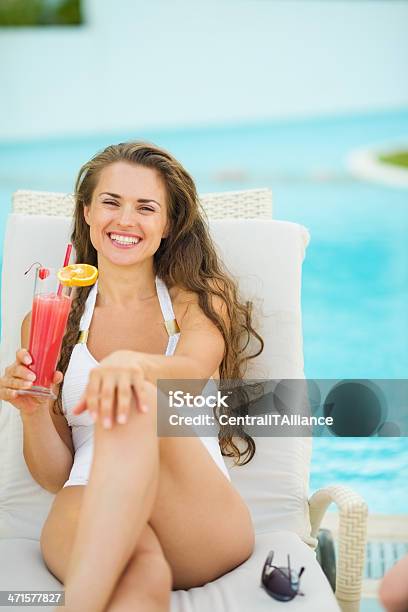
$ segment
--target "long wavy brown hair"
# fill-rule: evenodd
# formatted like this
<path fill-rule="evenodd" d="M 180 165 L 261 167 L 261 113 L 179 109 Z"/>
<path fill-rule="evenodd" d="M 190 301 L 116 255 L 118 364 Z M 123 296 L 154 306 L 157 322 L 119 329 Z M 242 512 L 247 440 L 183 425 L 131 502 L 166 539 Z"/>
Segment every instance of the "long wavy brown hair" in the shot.
<path fill-rule="evenodd" d="M 208 318 L 214 323 L 223 335 L 225 346 L 223 358 L 219 368 L 220 380 L 242 380 L 249 360 L 259 355 L 264 347 L 264 341 L 252 326 L 252 302 L 241 303 L 237 283 L 220 260 L 209 233 L 207 217 L 200 203 L 193 179 L 178 161 L 167 151 L 147 142 L 128 142 L 109 146 L 97 154 L 80 169 L 75 186 L 75 208 L 71 240 L 76 252 L 76 263 L 86 263 L 97 266 L 97 252 L 91 243 L 89 227 L 84 218 L 84 205 L 90 205 L 100 172 L 107 166 L 116 162 L 124 161 L 156 170 L 164 182 L 167 194 L 168 217 L 170 222 L 168 236 L 164 238 L 154 256 L 155 274 L 161 278 L 169 289 L 174 286 L 197 293 L 199 305 Z M 76 287 L 57 368 L 65 375 L 73 348 L 78 340 L 80 322 L 91 287 Z M 255 441 L 240 427 L 220 426 L 219 440 L 222 453 L 241 465 L 250 461 L 255 452 Z M 252 338 L 259 342 L 259 350 L 251 355 L 246 351 Z M 58 414 L 63 414 L 60 386 L 54 409 Z M 213 306 L 213 297 L 225 305 L 223 316 Z M 247 446 L 240 449 L 232 439 L 237 435 Z"/>

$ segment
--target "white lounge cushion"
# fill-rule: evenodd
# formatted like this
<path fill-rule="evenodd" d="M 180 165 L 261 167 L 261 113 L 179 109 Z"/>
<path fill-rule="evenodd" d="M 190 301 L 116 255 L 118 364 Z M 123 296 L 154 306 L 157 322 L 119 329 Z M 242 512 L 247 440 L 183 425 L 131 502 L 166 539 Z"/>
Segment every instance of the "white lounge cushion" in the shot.
<path fill-rule="evenodd" d="M 289 603 L 291 612 L 315 611 L 338 612 L 339 608 L 312 550 L 294 533 L 285 531 L 275 531 L 257 536 L 255 551 L 251 558 L 241 565 L 218 579 L 201 587 L 183 591 L 173 591 L 171 597 L 171 612 L 243 612 L 253 611 L 260 612 L 269 612 L 282 609 L 283 604 L 270 597 L 260 586 L 260 579 L 264 561 L 270 549 L 275 551 L 274 564 L 286 566 L 286 555 L 290 553 L 291 567 L 297 571 L 303 565 L 306 569 L 301 579 L 301 590 L 306 595 L 297 597 Z M 62 586 L 56 578 L 48 572 L 43 562 L 38 542 L 32 540 L 15 538 L 0 540 L 0 590 L 62 590 Z M 6 612 L 13 612 L 24 608 L 15 606 L 2 608 Z M 30 610 L 37 612 L 45 609 L 33 605 Z"/>
<path fill-rule="evenodd" d="M 307 569 L 303 583 L 308 596 L 297 599 L 290 604 L 292 609 L 315 609 L 338 610 L 337 605 L 315 559 L 313 551 L 302 542 L 311 542 L 307 497 L 311 448 L 311 440 L 306 438 L 257 438 L 257 454 L 247 466 L 235 467 L 226 459 L 233 482 L 250 508 L 257 536 L 255 553 L 245 564 L 203 588 L 174 593 L 172 597 L 173 612 L 198 612 L 211 609 L 215 612 L 271 609 L 283 605 L 269 598 L 258 586 L 263 562 L 270 547 L 281 552 L 280 562 L 285 563 L 285 552 L 293 554 L 294 567 L 305 564 Z M 300 378 L 304 376 L 300 299 L 302 262 L 309 237 L 306 229 L 294 223 L 275 221 L 239 220 L 211 221 L 211 232 L 229 269 L 239 280 L 242 295 L 248 298 L 262 295 L 262 304 L 255 300 L 265 316 L 257 326 L 266 343 L 264 352 L 247 374 L 254 377 Z M 3 402 L 0 413 L 0 557 L 0 590 L 55 588 L 55 580 L 47 570 L 41 558 L 38 540 L 53 497 L 34 481 L 28 471 L 22 455 L 22 429 L 18 411 L 10 404 Z M 35 260 L 50 266 L 60 266 L 69 239 L 71 218 L 11 214 L 7 222 L 3 263 L 1 369 L 12 362 L 20 345 L 20 327 L 23 317 L 31 308 L 33 277 L 24 277 L 24 272 Z"/>

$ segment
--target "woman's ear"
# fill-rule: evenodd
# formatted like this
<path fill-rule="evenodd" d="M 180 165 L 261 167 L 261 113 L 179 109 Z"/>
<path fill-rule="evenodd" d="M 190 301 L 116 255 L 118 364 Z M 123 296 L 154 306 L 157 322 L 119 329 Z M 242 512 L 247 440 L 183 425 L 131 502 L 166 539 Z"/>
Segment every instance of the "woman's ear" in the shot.
<path fill-rule="evenodd" d="M 85 205 L 83 209 L 84 211 L 84 217 L 87 224 L 90 225 L 89 214 L 89 206 Z"/>

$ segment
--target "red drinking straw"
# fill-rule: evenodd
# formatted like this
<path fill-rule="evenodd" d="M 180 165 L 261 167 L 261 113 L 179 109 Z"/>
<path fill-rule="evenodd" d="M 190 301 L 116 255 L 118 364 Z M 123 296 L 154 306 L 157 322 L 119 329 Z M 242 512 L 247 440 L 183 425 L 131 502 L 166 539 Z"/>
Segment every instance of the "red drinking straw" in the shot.
<path fill-rule="evenodd" d="M 65 267 L 68 265 L 72 249 L 72 244 L 69 243 L 67 246 L 65 255 L 63 267 Z M 59 284 L 57 295 L 60 296 L 63 288 L 63 285 L 61 284 Z"/>

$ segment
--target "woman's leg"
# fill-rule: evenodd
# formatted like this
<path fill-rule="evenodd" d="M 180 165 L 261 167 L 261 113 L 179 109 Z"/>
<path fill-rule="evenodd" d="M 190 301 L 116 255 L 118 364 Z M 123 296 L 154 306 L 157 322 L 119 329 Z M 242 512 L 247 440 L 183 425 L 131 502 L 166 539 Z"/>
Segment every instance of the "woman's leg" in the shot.
<path fill-rule="evenodd" d="M 252 552 L 254 539 L 252 525 L 248 509 L 236 490 L 220 471 L 200 440 L 196 438 L 157 438 L 155 420 L 157 390 L 154 385 L 147 384 L 148 402 L 151 409 L 147 414 L 132 412 L 129 422 L 123 426 L 115 425 L 111 431 L 96 426 L 94 456 L 90 479 L 84 495 L 84 510 L 80 513 L 78 529 L 66 583 L 66 600 L 71 609 L 103 610 L 110 600 L 147 520 L 156 534 L 173 574 L 173 588 L 187 588 L 198 586 L 216 578 L 246 560 Z"/>
<path fill-rule="evenodd" d="M 146 524 L 140 538 L 135 552 L 128 564 L 119 581 L 105 612 L 127 612 L 131 610 L 135 612 L 165 612 L 169 610 L 172 580 L 171 569 L 164 556 L 158 539 L 150 525 Z"/>
<path fill-rule="evenodd" d="M 147 523 L 143 529 L 136 548 L 117 584 L 108 606 L 105 612 L 126 612 L 139 609 L 145 612 L 155 612 L 168 610 L 170 593 L 172 581 L 171 570 L 164 556 L 159 540 L 151 527 Z M 48 568 L 61 582 L 65 583 L 66 573 L 76 532 L 85 486 L 71 486 L 61 490 L 57 495 L 54 501 L 49 515 L 42 530 L 40 543 L 44 560 Z"/>
<path fill-rule="evenodd" d="M 55 497 L 49 513 L 41 532 L 40 543 L 43 559 L 47 567 L 60 582 L 64 583 L 65 579 L 66 571 L 72 548 L 72 544 L 75 536 L 85 486 L 76 485 L 63 488 L 59 491 Z"/>
<path fill-rule="evenodd" d="M 85 489 L 76 532 L 65 581 L 65 595 L 66 609 L 74 611 L 100 612 L 104 610 L 120 577 L 136 548 L 143 529 L 148 520 L 156 494 L 159 465 L 155 410 L 151 410 L 147 413 L 137 413 L 134 406 L 126 425 L 116 425 L 109 431 L 104 430 L 99 422 L 95 425 L 94 456 L 89 482 Z"/>

